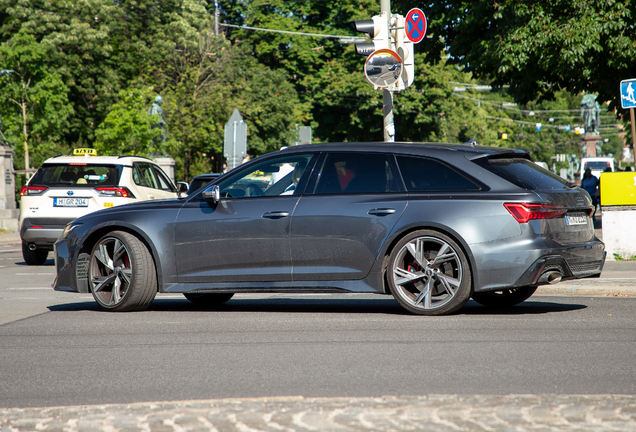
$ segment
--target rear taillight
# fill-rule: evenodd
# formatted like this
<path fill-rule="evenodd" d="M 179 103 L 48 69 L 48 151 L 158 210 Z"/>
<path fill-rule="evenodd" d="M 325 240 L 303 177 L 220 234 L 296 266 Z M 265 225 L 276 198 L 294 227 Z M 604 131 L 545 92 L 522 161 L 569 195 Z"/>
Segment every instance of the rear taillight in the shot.
<path fill-rule="evenodd" d="M 115 197 L 136 198 L 132 192 L 128 188 L 124 187 L 114 186 L 116 187 L 96 187 L 94 191 L 97 191 L 100 196 Z"/>
<path fill-rule="evenodd" d="M 546 204 L 515 203 L 504 203 L 504 206 L 519 223 L 526 223 L 531 220 L 542 219 L 552 219 L 557 218 L 565 214 L 567 210 L 564 208 Z"/>
<path fill-rule="evenodd" d="M 23 196 L 27 196 L 40 195 L 44 193 L 48 188 L 49 187 L 39 186 L 24 186 L 21 188 L 20 195 Z"/>

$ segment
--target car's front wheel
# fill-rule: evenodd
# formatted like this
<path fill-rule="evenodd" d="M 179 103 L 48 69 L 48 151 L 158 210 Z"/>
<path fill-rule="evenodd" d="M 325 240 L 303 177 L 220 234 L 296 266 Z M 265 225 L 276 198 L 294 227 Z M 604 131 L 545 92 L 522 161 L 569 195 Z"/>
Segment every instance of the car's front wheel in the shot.
<path fill-rule="evenodd" d="M 47 261 L 49 251 L 45 249 L 41 249 L 37 248 L 33 250 L 30 249 L 28 244 L 23 242 L 22 245 L 22 254 L 25 261 L 27 265 L 42 265 Z"/>
<path fill-rule="evenodd" d="M 233 297 L 234 293 L 184 293 L 184 296 L 191 302 L 199 306 L 206 307 L 212 307 L 217 306 L 223 304 L 228 301 Z"/>
<path fill-rule="evenodd" d="M 392 294 L 401 306 L 410 312 L 423 315 L 442 315 L 452 313 L 460 309 L 470 299 L 471 289 L 471 274 L 469 265 L 464 253 L 454 240 L 442 233 L 430 230 L 422 230 L 411 233 L 399 241 L 391 253 L 387 270 L 387 278 Z"/>
<path fill-rule="evenodd" d="M 153 259 L 146 245 L 133 235 L 122 231 L 113 231 L 100 239 L 93 248 L 91 253 L 89 271 L 90 288 L 94 298 L 102 309 L 110 311 L 132 311 L 146 309 L 155 297 L 157 290 L 157 282 L 156 271 Z"/>
<path fill-rule="evenodd" d="M 495 292 L 473 293 L 472 298 L 476 302 L 489 307 L 511 307 L 523 302 L 533 295 L 537 288 L 536 286 L 524 286 Z"/>

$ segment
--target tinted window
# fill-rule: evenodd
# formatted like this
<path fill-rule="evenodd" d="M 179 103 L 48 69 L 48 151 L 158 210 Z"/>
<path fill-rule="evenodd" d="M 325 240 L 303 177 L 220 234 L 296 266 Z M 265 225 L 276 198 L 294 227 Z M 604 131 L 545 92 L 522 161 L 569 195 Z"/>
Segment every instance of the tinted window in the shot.
<path fill-rule="evenodd" d="M 567 185 L 567 181 L 529 160 L 521 158 L 507 158 L 503 159 L 490 159 L 484 164 L 486 168 L 514 184 L 525 189 L 534 190 L 544 190 L 557 189 L 562 190 Z"/>
<path fill-rule="evenodd" d="M 74 163 L 73 165 L 67 164 L 49 164 L 43 165 L 29 182 L 30 185 L 54 186 L 66 187 L 72 185 L 75 187 L 113 186 L 118 184 L 119 178 L 119 167 L 112 165 L 97 165 L 81 163 Z"/>
<path fill-rule="evenodd" d="M 373 193 L 394 192 L 399 190 L 397 186 L 395 177 L 387 156 L 383 154 L 341 153 L 331 153 L 326 158 L 320 173 L 315 192 L 317 194 L 367 193 Z"/>
<path fill-rule="evenodd" d="M 407 191 L 412 192 L 437 191 L 460 191 L 481 190 L 480 186 L 462 174 L 447 165 L 432 159 L 404 156 L 397 156 L 398 165 L 404 181 Z"/>
<path fill-rule="evenodd" d="M 246 168 L 218 183 L 222 197 L 231 198 L 244 198 L 264 196 L 297 195 L 301 193 L 300 187 L 313 154 L 297 154 L 284 156 L 267 160 Z"/>

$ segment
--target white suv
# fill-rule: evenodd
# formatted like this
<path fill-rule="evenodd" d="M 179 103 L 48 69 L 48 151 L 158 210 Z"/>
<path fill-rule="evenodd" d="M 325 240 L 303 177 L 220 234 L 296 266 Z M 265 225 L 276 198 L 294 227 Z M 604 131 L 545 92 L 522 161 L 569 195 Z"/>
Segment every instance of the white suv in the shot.
<path fill-rule="evenodd" d="M 157 164 L 146 158 L 130 156 L 88 156 L 95 153 L 93 149 L 76 149 L 73 154 L 84 153 L 86 156 L 59 156 L 48 159 L 21 190 L 20 232 L 23 256 L 28 265 L 42 265 L 46 260 L 49 252 L 67 224 L 78 217 L 97 210 L 134 202 L 153 199 L 174 198 L 179 196 L 177 189 L 170 179 Z"/>

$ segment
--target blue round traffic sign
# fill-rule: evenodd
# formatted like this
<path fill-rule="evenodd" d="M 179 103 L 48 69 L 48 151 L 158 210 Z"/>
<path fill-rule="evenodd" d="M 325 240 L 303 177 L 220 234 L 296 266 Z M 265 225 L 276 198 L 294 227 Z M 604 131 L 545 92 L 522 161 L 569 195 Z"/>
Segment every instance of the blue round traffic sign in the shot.
<path fill-rule="evenodd" d="M 405 20 L 405 33 L 407 37 L 410 41 L 414 43 L 418 43 L 422 41 L 426 34 L 427 26 L 426 17 L 421 9 L 417 8 L 412 8 L 407 14 Z"/>

